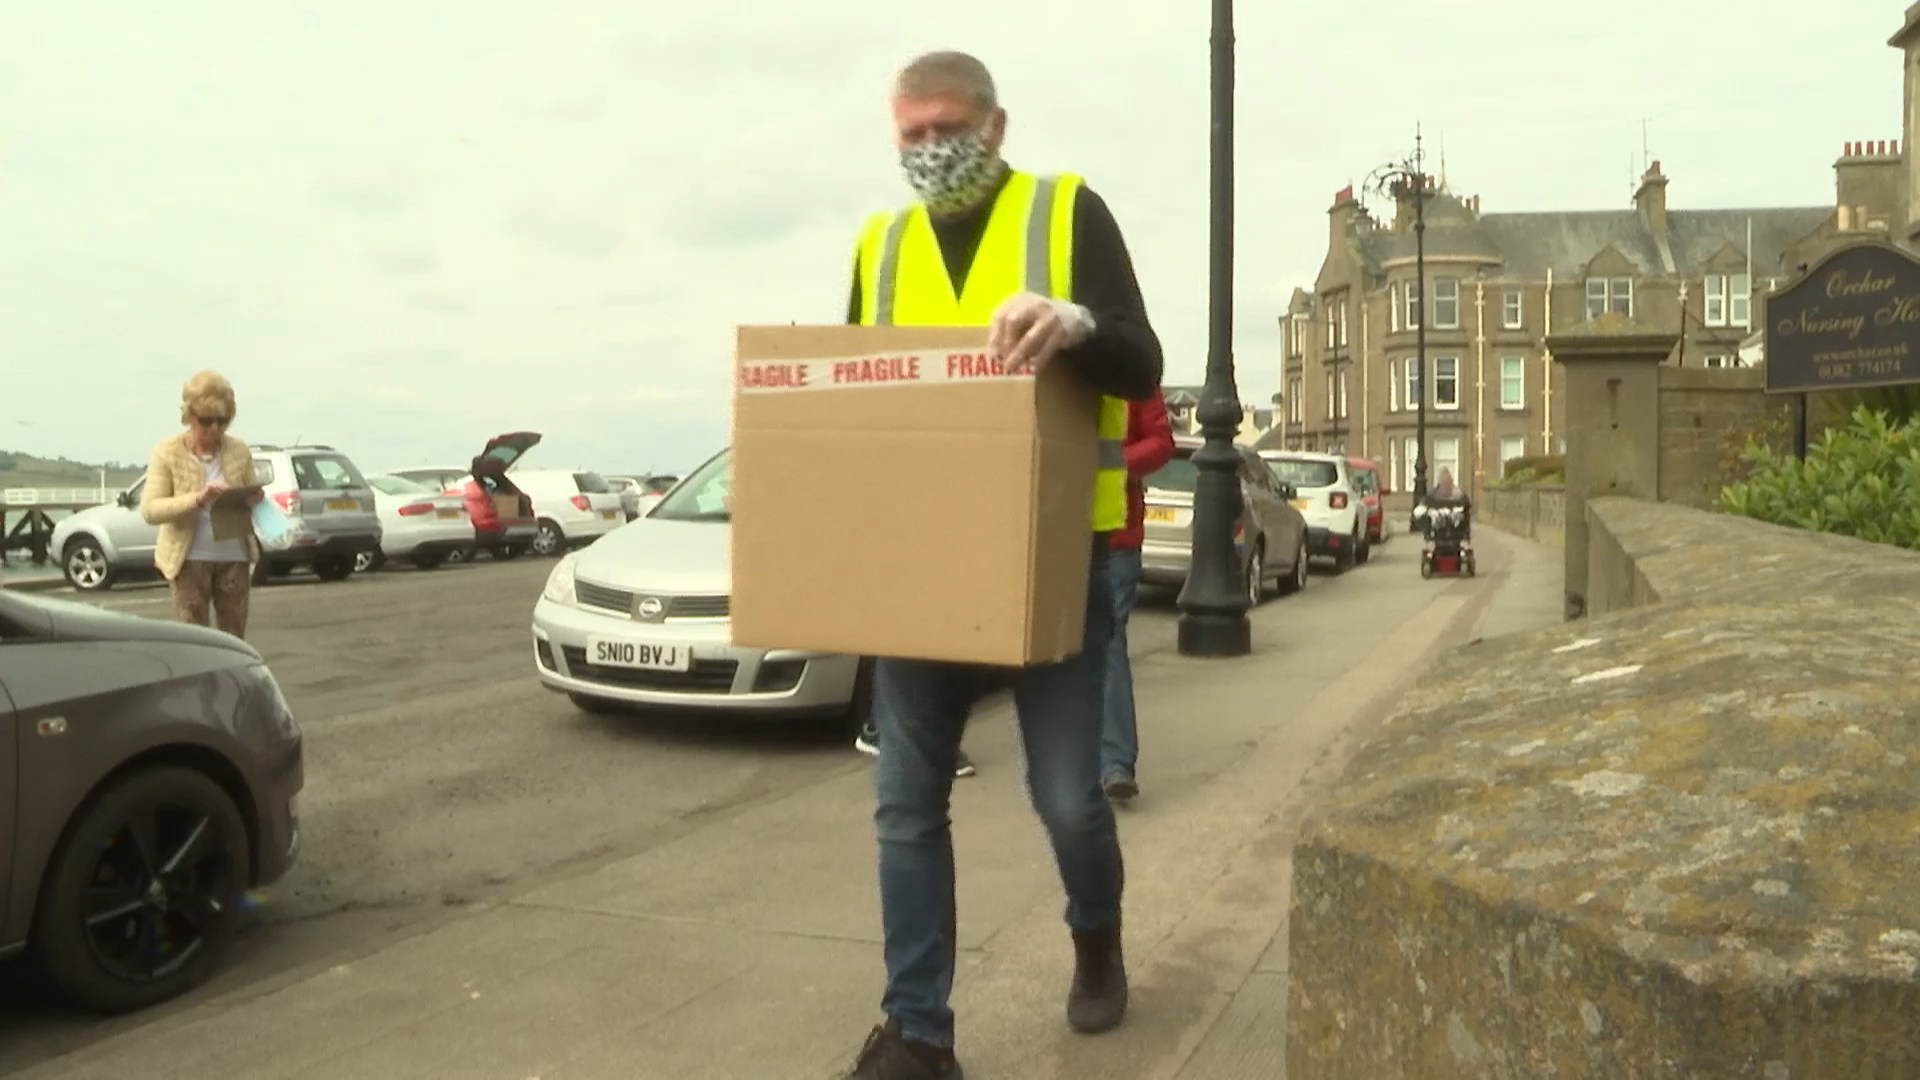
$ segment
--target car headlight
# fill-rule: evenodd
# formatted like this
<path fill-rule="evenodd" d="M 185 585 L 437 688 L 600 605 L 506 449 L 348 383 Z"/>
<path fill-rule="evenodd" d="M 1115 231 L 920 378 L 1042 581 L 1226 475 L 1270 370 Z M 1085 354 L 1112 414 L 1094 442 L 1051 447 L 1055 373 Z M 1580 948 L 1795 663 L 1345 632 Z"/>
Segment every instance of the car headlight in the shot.
<path fill-rule="evenodd" d="M 269 669 L 263 664 L 251 665 L 248 672 L 262 703 L 262 709 L 280 732 L 290 739 L 300 738 L 300 730 L 284 693 Z"/>
<path fill-rule="evenodd" d="M 543 592 L 543 598 L 550 602 L 571 606 L 575 601 L 575 576 L 574 569 L 576 554 L 568 554 L 559 561 L 550 574 Z"/>

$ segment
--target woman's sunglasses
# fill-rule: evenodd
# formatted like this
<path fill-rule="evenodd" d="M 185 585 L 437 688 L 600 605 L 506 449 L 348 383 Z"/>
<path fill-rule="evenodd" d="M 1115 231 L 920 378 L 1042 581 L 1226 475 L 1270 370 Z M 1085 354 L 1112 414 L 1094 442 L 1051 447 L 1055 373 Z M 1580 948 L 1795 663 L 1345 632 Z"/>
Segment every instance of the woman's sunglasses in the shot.
<path fill-rule="evenodd" d="M 203 427 L 224 427 L 230 423 L 231 417 L 225 416 L 196 416 L 197 423 Z"/>

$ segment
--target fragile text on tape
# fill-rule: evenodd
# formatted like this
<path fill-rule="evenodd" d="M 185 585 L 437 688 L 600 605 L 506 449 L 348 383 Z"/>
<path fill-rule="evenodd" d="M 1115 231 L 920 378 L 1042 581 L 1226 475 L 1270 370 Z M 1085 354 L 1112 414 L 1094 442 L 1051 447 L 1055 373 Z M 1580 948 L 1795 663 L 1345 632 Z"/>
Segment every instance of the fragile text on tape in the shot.
<path fill-rule="evenodd" d="M 756 360 L 739 362 L 736 382 L 741 393 L 757 393 L 969 382 L 1034 378 L 1032 371 L 1009 372 L 1002 358 L 983 351 L 924 351 L 853 357 L 800 360 Z"/>

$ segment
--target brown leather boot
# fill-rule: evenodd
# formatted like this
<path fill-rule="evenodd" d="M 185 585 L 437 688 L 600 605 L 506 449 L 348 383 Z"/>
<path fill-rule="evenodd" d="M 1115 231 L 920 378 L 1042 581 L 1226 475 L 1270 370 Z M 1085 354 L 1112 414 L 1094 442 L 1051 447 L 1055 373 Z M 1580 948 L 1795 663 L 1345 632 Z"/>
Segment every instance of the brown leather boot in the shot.
<path fill-rule="evenodd" d="M 1117 925 L 1099 930 L 1071 930 L 1076 962 L 1067 1005 L 1068 1020 L 1073 1029 L 1084 1034 L 1102 1033 L 1118 1027 L 1126 1013 L 1129 992 L 1123 957 L 1121 928 Z"/>

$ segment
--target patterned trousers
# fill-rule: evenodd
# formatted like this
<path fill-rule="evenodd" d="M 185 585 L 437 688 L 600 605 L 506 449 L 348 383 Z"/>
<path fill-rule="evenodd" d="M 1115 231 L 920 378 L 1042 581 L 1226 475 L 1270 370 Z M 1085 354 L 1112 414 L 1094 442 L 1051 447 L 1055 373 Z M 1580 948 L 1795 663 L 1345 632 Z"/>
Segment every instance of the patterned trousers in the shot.
<path fill-rule="evenodd" d="M 188 560 L 170 584 L 177 618 L 180 622 L 205 626 L 215 625 L 210 616 L 217 619 L 217 628 L 236 637 L 244 637 L 249 614 L 251 568 L 248 562 L 212 562 Z"/>

